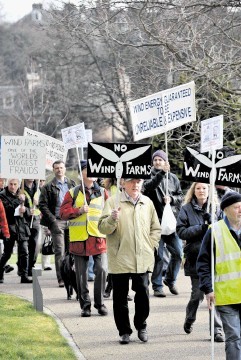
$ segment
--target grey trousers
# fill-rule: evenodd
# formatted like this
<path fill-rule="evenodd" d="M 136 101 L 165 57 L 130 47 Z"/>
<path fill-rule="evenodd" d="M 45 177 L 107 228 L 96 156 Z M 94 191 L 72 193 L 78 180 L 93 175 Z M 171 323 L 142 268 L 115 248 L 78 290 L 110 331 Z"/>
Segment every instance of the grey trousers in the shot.
<path fill-rule="evenodd" d="M 51 231 L 51 235 L 53 240 L 54 247 L 55 263 L 56 273 L 57 279 L 58 281 L 62 280 L 61 277 L 60 268 L 61 262 L 64 256 L 68 246 L 68 222 L 63 220 L 57 220 L 58 227 L 61 231 L 61 233 L 57 234 Z"/>
<path fill-rule="evenodd" d="M 82 256 L 74 255 L 75 268 L 76 272 L 76 276 L 78 292 L 80 305 L 81 309 L 91 309 L 91 301 L 89 293 L 88 282 L 88 268 L 89 256 Z M 103 254 L 93 255 L 94 265 L 93 269 L 95 274 L 94 285 L 94 307 L 99 308 L 103 303 L 103 294 L 105 289 L 106 283 L 107 270 L 106 261 L 106 253 Z"/>

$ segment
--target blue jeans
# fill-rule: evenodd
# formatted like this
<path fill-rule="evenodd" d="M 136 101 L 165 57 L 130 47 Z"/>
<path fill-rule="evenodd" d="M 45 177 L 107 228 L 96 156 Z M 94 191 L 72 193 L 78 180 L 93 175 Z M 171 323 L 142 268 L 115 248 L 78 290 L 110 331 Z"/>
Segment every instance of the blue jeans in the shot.
<path fill-rule="evenodd" d="M 89 256 L 88 271 L 88 279 L 90 280 L 94 280 L 94 271 L 93 269 L 94 265 L 94 261 L 92 256 Z"/>
<path fill-rule="evenodd" d="M 166 245 L 166 247 L 170 254 L 170 258 L 168 266 L 166 270 L 165 281 L 170 285 L 174 285 L 179 271 L 182 259 L 182 242 L 179 238 L 176 233 L 169 235 L 165 235 L 161 236 L 157 253 L 155 253 L 155 263 L 151 279 L 152 285 L 153 290 L 160 290 L 163 286 L 163 274 L 162 276 L 163 268 L 163 260 L 164 242 Z"/>
<path fill-rule="evenodd" d="M 217 306 L 222 320 L 225 337 L 225 342 L 226 360 L 241 360 L 241 304 L 237 304 L 235 305 L 229 305 Z"/>

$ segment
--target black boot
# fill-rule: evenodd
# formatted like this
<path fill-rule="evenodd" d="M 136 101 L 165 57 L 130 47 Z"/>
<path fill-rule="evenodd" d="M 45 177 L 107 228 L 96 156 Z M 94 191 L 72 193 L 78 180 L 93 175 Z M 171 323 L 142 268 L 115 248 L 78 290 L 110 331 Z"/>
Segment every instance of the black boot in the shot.
<path fill-rule="evenodd" d="M 26 276 L 22 276 L 21 279 L 21 283 L 32 283 L 33 281 Z"/>
<path fill-rule="evenodd" d="M 0 283 L 4 283 L 4 269 L 0 268 Z"/>
<path fill-rule="evenodd" d="M 105 291 L 103 295 L 104 298 L 109 298 L 112 290 L 112 285 L 109 281 L 106 287 Z"/>

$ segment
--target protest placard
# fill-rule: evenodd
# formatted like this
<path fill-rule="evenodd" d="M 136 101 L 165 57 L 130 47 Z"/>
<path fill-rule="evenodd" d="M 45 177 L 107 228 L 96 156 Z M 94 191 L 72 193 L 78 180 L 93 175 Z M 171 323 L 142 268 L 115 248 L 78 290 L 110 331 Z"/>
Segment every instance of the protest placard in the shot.
<path fill-rule="evenodd" d="M 84 146 L 87 142 L 86 133 L 84 123 L 80 123 L 75 125 L 65 128 L 61 130 L 62 134 L 62 136 L 65 148 L 67 150 L 78 147 L 84 147 Z"/>
<path fill-rule="evenodd" d="M 86 139 L 86 143 L 84 143 L 83 147 L 86 148 L 88 148 L 88 143 L 93 141 L 92 134 L 92 129 L 85 129 Z"/>
<path fill-rule="evenodd" d="M 2 136 L 1 141 L 1 172 L 5 178 L 11 178 L 34 179 L 45 179 L 46 150 L 46 144 L 45 140 L 34 137 L 14 136 Z"/>
<path fill-rule="evenodd" d="M 46 142 L 46 169 L 52 171 L 53 167 L 52 166 L 55 161 L 60 160 L 64 162 L 65 164 L 67 153 L 66 149 L 65 151 L 64 143 L 61 141 L 45 134 L 33 130 L 25 127 L 24 130 L 24 136 L 33 136 L 37 138 L 42 139 Z"/>
<path fill-rule="evenodd" d="M 159 92 L 143 98 L 136 100 L 130 102 L 130 109 L 134 141 L 138 141 L 145 138 L 151 137 L 183 125 L 189 122 L 196 120 L 195 93 L 195 85 L 193 81 L 192 82 Z"/>
<path fill-rule="evenodd" d="M 221 149 L 223 146 L 223 115 L 219 115 L 221 116 L 218 116 L 201 121 L 201 153 L 210 151 L 210 149 L 214 150 Z"/>
<path fill-rule="evenodd" d="M 215 184 L 241 188 L 241 175 L 240 171 L 241 165 L 241 155 L 235 155 L 235 151 L 230 149 L 224 148 L 217 150 L 215 154 L 215 166 L 212 170 L 212 154 L 213 153 L 209 152 L 202 154 L 195 149 L 188 147 L 185 149 L 182 177 L 183 180 L 199 182 L 206 183 L 210 183 L 210 179 L 211 171 L 215 172 L 214 173 Z"/>
<path fill-rule="evenodd" d="M 109 143 L 89 143 L 88 146 L 87 175 L 90 177 L 125 178 L 150 178 L 151 170 L 151 144 Z"/>

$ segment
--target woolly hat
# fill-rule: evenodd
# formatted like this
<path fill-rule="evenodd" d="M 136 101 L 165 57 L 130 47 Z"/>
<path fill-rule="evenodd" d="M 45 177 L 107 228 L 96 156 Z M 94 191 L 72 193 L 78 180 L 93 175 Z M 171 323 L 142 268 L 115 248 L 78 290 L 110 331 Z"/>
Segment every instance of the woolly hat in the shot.
<path fill-rule="evenodd" d="M 85 160 L 81 160 L 80 164 L 81 166 L 81 170 L 85 170 L 83 169 L 87 168 L 87 161 Z"/>
<path fill-rule="evenodd" d="M 161 158 L 165 161 L 167 161 L 167 157 L 166 153 L 162 150 L 158 150 L 154 152 L 152 156 L 152 160 L 155 160 L 153 159 L 157 156 Z"/>
<path fill-rule="evenodd" d="M 235 203 L 240 202 L 241 202 L 241 194 L 240 194 L 237 192 L 233 191 L 229 191 L 222 197 L 220 205 L 221 209 L 223 210 L 227 207 Z"/>

